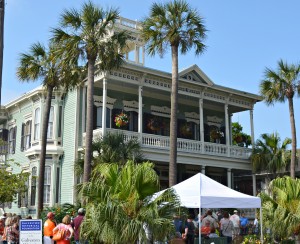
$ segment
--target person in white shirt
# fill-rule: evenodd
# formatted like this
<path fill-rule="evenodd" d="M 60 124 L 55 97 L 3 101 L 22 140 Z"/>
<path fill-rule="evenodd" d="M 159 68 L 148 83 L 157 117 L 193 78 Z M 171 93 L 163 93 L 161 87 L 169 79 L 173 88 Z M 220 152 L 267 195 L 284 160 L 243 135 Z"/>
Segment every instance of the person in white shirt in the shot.
<path fill-rule="evenodd" d="M 236 210 L 234 210 L 234 214 L 230 216 L 230 220 L 232 221 L 234 229 L 233 227 L 233 239 L 238 236 L 239 236 L 240 232 L 240 219 L 238 213 L 238 211 Z"/>
<path fill-rule="evenodd" d="M 205 226 L 207 221 L 208 222 L 210 223 L 210 227 L 212 228 L 213 227 L 216 229 L 220 228 L 219 227 L 217 221 L 213 216 L 212 218 L 212 211 L 210 210 L 208 210 L 206 214 L 207 216 L 204 218 L 203 219 L 201 225 L 201 226 Z"/>
<path fill-rule="evenodd" d="M 255 219 L 253 223 L 253 230 L 254 234 L 258 234 L 259 233 L 259 229 L 258 224 L 259 224 L 258 219 L 256 214 Z"/>

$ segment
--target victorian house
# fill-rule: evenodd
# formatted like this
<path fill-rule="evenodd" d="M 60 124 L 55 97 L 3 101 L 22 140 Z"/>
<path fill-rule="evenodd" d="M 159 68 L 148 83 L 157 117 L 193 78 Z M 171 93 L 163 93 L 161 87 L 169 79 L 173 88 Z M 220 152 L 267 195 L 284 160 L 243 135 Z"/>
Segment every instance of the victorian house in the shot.
<path fill-rule="evenodd" d="M 249 119 L 251 127 L 251 135 L 254 139 L 253 111 L 255 103 L 263 100 L 260 96 L 215 84 L 196 64 L 179 72 L 178 139 L 177 145 L 178 153 L 178 180 L 182 181 L 199 172 L 203 173 L 227 186 L 252 195 L 256 193 L 256 178 L 252 174 L 250 160 L 251 149 L 233 145 L 231 127 L 233 114 L 249 110 Z M 132 138 L 138 138 L 145 158 L 155 163 L 155 167 L 160 178 L 162 187 L 167 188 L 168 182 L 171 73 L 150 68 L 145 66 L 145 45 L 139 36 L 139 26 L 137 22 L 122 18 L 115 28 L 130 31 L 131 35 L 126 63 L 122 68 L 105 73 L 98 74 L 95 78 L 94 109 L 94 138 L 103 136 L 108 133 L 122 132 L 126 140 Z M 66 203 L 73 203 L 77 200 L 74 191 L 74 186 L 78 180 L 74 173 L 74 163 L 78 157 L 78 153 L 85 146 L 86 102 L 86 85 L 65 93 L 61 90 L 56 90 L 53 95 L 49 123 L 45 177 L 44 206 Z M 19 198 L 17 203 L 8 204 L 12 212 L 28 212 L 34 216 L 37 202 L 37 175 L 41 148 L 40 135 L 45 98 L 43 88 L 38 87 L 1 107 L 0 119 L 1 137 L 8 145 L 8 150 L 4 150 L 3 161 L 13 159 L 22 164 L 22 169 L 32 174 L 28 183 L 28 195 Z"/>

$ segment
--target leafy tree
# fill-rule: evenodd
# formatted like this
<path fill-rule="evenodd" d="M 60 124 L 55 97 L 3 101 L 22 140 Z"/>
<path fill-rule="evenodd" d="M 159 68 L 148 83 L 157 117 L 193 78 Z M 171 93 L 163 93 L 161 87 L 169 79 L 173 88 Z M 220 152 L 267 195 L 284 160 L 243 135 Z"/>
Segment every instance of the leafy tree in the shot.
<path fill-rule="evenodd" d="M 119 17 L 119 13 L 117 9 L 110 9 L 106 11 L 89 1 L 83 4 L 81 10 L 72 9 L 64 11 L 61 16 L 60 27 L 52 30 L 53 36 L 52 40 L 60 47 L 60 52 L 66 54 L 71 63 L 75 62 L 79 64 L 83 61 L 87 62 L 88 69 L 87 82 L 87 96 L 86 119 L 86 134 L 84 166 L 83 182 L 89 182 L 91 171 L 93 133 L 93 113 L 94 77 L 97 72 L 103 72 L 120 67 L 123 62 L 123 55 L 119 52 L 126 47 L 127 34 L 124 32 L 112 33 L 112 29 L 116 21 Z"/>
<path fill-rule="evenodd" d="M 286 138 L 281 145 L 280 141 L 280 137 L 278 133 L 273 133 L 271 134 L 262 134 L 260 139 L 257 140 L 252 152 L 251 159 L 252 167 L 254 172 L 259 172 L 266 171 L 275 174 L 284 170 L 286 166 L 290 163 L 290 152 L 287 148 L 291 143 L 291 138 Z"/>
<path fill-rule="evenodd" d="M 0 166 L 0 202 L 1 204 L 11 202 L 13 202 L 16 198 L 18 194 L 22 194 L 28 191 L 28 184 L 27 184 L 29 176 L 29 173 L 24 172 L 22 171 L 19 173 L 13 173 L 7 169 L 9 169 L 12 165 L 16 169 L 21 166 L 18 162 L 11 161 L 6 164 Z"/>
<path fill-rule="evenodd" d="M 205 48 L 203 41 L 205 37 L 206 30 L 202 19 L 196 10 L 191 8 L 188 3 L 182 0 L 175 0 L 167 3 L 154 3 L 151 8 L 149 16 L 143 22 L 142 36 L 148 43 L 148 53 L 153 56 L 157 53 L 162 57 L 168 48 L 171 47 L 172 63 L 172 77 L 171 100 L 170 133 L 170 152 L 169 175 L 169 185 L 172 186 L 177 183 L 177 118 L 178 96 L 178 53 L 184 54 L 192 48 L 195 47 L 195 54 L 197 55 L 202 53 Z"/>
<path fill-rule="evenodd" d="M 232 125 L 232 131 L 233 145 L 237 145 L 243 147 L 249 147 L 247 146 L 251 145 L 251 136 L 243 132 L 243 127 L 237 122 L 233 122 Z"/>
<path fill-rule="evenodd" d="M 288 64 L 281 60 L 278 62 L 278 66 L 277 70 L 273 70 L 266 68 L 264 76 L 266 78 L 260 82 L 260 92 L 263 97 L 265 101 L 268 105 L 272 105 L 276 102 L 283 102 L 288 101 L 290 118 L 290 122 L 292 139 L 291 162 L 290 167 L 290 177 L 295 178 L 296 151 L 297 146 L 296 135 L 296 130 L 294 112 L 294 108 L 293 101 L 294 95 L 300 92 L 299 78 L 300 72 L 300 65 Z"/>
<path fill-rule="evenodd" d="M 40 80 L 44 86 L 46 95 L 45 105 L 43 108 L 41 138 L 41 145 L 40 162 L 38 178 L 38 198 L 37 217 L 40 218 L 41 211 L 43 210 L 44 184 L 45 163 L 49 117 L 51 106 L 52 95 L 54 88 L 64 87 L 66 90 L 77 83 L 82 80 L 82 73 L 81 69 L 66 64 L 63 60 L 63 58 L 56 55 L 56 47 L 50 43 L 48 49 L 40 43 L 35 43 L 30 48 L 28 53 L 21 53 L 19 63 L 17 69 L 17 76 L 21 82 L 26 81 L 26 82 Z"/>
<path fill-rule="evenodd" d="M 288 176 L 284 176 L 283 178 L 277 178 L 270 182 L 269 189 L 269 194 L 263 193 L 259 193 L 262 200 L 263 218 L 264 227 L 270 229 L 273 239 L 277 239 L 279 242 L 283 240 L 288 238 L 294 234 L 298 235 L 300 228 L 300 186 L 300 179 L 294 179 Z"/>
<path fill-rule="evenodd" d="M 180 207 L 180 203 L 173 191 L 169 190 L 166 191 L 155 199 L 153 198 L 153 194 L 159 190 L 159 179 L 153 168 L 154 164 L 147 162 L 136 164 L 129 160 L 123 167 L 117 164 L 101 164 L 97 165 L 93 172 L 91 180 L 84 188 L 83 194 L 87 199 L 87 210 L 81 233 L 94 243 L 135 243 L 139 240 L 144 244 L 148 238 L 147 232 L 151 232 L 150 236 L 155 240 L 164 240 L 166 236 L 174 232 L 173 216 Z"/>

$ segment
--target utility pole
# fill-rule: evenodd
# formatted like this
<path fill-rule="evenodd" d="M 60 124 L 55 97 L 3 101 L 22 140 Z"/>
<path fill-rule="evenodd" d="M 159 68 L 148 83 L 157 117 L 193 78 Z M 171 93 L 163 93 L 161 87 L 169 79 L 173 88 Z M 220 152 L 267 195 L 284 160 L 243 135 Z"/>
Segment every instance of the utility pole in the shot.
<path fill-rule="evenodd" d="M 0 107 L 1 105 L 2 84 L 2 78 L 3 60 L 4 42 L 4 23 L 5 5 L 5 0 L 0 0 Z"/>

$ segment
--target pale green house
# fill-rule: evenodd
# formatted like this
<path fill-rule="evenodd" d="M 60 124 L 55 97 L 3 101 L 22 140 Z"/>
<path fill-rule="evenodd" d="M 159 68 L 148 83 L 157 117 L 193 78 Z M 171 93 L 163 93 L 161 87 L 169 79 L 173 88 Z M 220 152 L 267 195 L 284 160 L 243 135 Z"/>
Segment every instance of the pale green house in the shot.
<path fill-rule="evenodd" d="M 231 126 L 233 114 L 244 111 L 249 111 L 249 119 L 252 130 L 251 134 L 254 139 L 253 110 L 255 104 L 263 99 L 260 96 L 217 85 L 195 64 L 179 73 L 178 136 L 178 177 L 180 181 L 200 172 L 232 188 L 238 187 L 241 191 L 250 194 L 256 193 L 256 178 L 251 172 L 251 166 L 249 158 L 252 149 L 232 146 Z M 126 63 L 121 69 L 99 74 L 95 78 L 94 111 L 94 138 L 110 132 L 122 131 L 126 139 L 134 137 L 139 139 L 145 158 L 154 162 L 163 188 L 167 187 L 168 181 L 170 103 L 171 73 L 152 69 L 145 66 L 145 51 L 144 44 L 139 37 L 139 26 L 137 22 L 122 18 L 117 25 L 116 30 L 123 29 L 131 31 L 131 41 Z M 78 156 L 78 151 L 84 147 L 85 129 L 85 107 L 86 87 L 82 86 L 73 90 L 67 94 L 60 90 L 56 90 L 53 95 L 48 132 L 47 154 L 46 161 L 44 202 L 46 206 L 64 203 L 74 203 L 76 199 L 74 186 L 78 180 L 74 173 L 74 162 Z M 36 178 L 39 166 L 41 117 L 45 100 L 43 88 L 38 87 L 2 107 L 0 113 L 0 137 L 8 143 L 8 149 L 2 160 L 13 159 L 22 164 L 22 169 L 31 173 L 31 177 L 28 183 L 28 194 L 12 204 L 6 204 L 10 212 L 35 215 L 37 200 L 37 182 Z M 114 120 L 122 112 L 129 116 L 129 122 L 122 128 L 117 127 Z"/>

